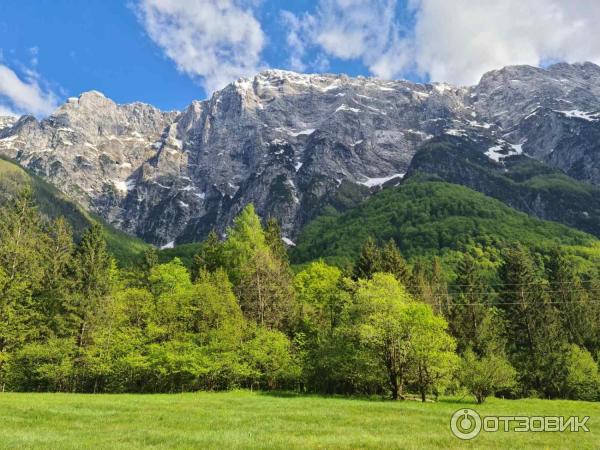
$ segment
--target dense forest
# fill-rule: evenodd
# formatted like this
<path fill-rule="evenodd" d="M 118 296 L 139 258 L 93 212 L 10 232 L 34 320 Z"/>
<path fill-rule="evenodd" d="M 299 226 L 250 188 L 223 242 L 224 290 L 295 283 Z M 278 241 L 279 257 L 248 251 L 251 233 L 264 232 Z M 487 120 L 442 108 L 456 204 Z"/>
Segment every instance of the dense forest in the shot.
<path fill-rule="evenodd" d="M 393 238 L 406 258 L 411 258 L 428 255 L 442 256 L 453 251 L 462 254 L 467 246 L 476 246 L 500 248 L 517 241 L 532 249 L 545 251 L 556 245 L 585 248 L 600 256 L 597 237 L 552 221 L 541 220 L 514 209 L 499 201 L 460 185 L 437 181 L 423 180 L 416 176 L 403 182 L 399 187 L 383 189 L 355 207 L 339 212 L 333 209 L 318 217 L 303 228 L 291 255 L 292 263 L 302 263 L 322 257 L 327 261 L 342 266 L 351 266 L 366 239 L 371 237 L 382 243 Z"/>
<path fill-rule="evenodd" d="M 416 395 L 423 400 L 446 393 L 470 392 L 481 403 L 490 395 L 600 400 L 600 279 L 595 264 L 574 265 L 561 245 L 536 248 L 515 243 L 463 241 L 451 260 L 409 251 L 407 262 L 399 248 L 407 245 L 375 234 L 355 254 L 351 265 L 332 266 L 317 258 L 292 270 L 276 220 L 261 221 L 250 204 L 240 213 L 222 240 L 214 231 L 199 247 L 190 268 L 176 258 L 160 264 L 156 250 L 147 250 L 140 264 L 120 268 L 108 250 L 103 229 L 94 224 L 76 239 L 66 219 L 47 220 L 37 209 L 27 189 L 0 207 L 0 386 L 4 391 L 169 392 L 242 388 L 340 394 L 388 396 L 396 400 Z M 575 233 L 566 237 L 576 244 L 587 235 Z M 503 210 L 489 217 L 489 223 L 502 219 Z"/>

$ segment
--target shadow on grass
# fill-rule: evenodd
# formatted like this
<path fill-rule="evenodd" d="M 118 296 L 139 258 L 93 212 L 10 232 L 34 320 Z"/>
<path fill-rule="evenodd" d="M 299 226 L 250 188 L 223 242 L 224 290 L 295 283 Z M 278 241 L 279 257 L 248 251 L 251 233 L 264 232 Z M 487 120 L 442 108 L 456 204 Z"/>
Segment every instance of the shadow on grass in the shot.
<path fill-rule="evenodd" d="M 258 395 L 270 397 L 290 399 L 295 398 L 302 399 L 311 398 L 327 400 L 339 400 L 396 403 L 400 404 L 405 403 L 422 403 L 420 397 L 416 395 L 407 395 L 407 398 L 403 400 L 392 400 L 389 396 L 377 395 L 361 395 L 329 394 L 307 393 L 302 393 L 294 391 L 253 391 Z M 436 403 L 447 404 L 475 405 L 477 403 L 469 395 L 462 397 L 441 397 L 436 400 L 428 398 L 426 402 L 428 404 Z"/>
<path fill-rule="evenodd" d="M 334 399 L 353 400 L 358 401 L 389 402 L 393 401 L 391 399 L 380 395 L 355 395 L 333 394 L 304 393 L 300 393 L 295 391 L 254 391 L 257 395 L 279 398 L 296 398 L 301 399 L 312 398 L 325 399 L 323 400 Z"/>

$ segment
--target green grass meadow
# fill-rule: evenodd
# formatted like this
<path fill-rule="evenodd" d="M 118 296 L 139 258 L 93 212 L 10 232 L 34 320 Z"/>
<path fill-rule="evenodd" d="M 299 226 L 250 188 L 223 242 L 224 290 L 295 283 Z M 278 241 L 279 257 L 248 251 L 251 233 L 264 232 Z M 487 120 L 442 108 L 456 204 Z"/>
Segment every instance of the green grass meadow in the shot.
<path fill-rule="evenodd" d="M 600 404 L 574 401 L 512 400 L 489 399 L 484 405 L 479 406 L 467 400 L 444 399 L 436 403 L 400 402 L 307 396 L 288 396 L 238 391 L 223 393 L 202 393 L 146 395 L 21 394 L 17 393 L 0 393 L 0 449 L 40 448 L 57 449 L 219 448 L 280 449 L 346 449 L 369 448 L 429 449 L 433 448 L 528 449 L 532 448 L 557 449 L 600 449 Z M 449 426 L 451 416 L 458 408 L 472 407 L 482 415 L 532 415 L 591 416 L 587 424 L 591 432 L 568 433 L 520 433 L 510 432 L 482 433 L 472 441 L 462 441 L 452 435 Z"/>

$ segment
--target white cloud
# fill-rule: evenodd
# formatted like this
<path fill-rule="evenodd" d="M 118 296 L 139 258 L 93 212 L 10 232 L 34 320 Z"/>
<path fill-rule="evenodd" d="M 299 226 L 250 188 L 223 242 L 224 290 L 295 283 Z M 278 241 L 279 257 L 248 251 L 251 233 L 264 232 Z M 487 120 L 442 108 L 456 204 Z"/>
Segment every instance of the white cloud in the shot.
<path fill-rule="evenodd" d="M 321 0 L 317 12 L 318 29 L 314 31 L 314 40 L 329 54 L 342 59 L 353 59 L 360 58 L 368 60 L 375 58 L 386 48 L 394 23 L 396 0 L 380 0 L 376 1 L 364 0 Z"/>
<path fill-rule="evenodd" d="M 311 16 L 306 16 L 304 21 L 289 11 L 282 11 L 280 15 L 282 21 L 288 30 L 286 40 L 289 56 L 289 67 L 293 70 L 300 72 L 306 71 L 307 66 L 303 61 L 305 57 L 307 44 L 306 43 L 303 35 L 307 25 L 306 22 L 311 20 Z"/>
<path fill-rule="evenodd" d="M 0 115 L 9 115 L 30 114 L 38 116 L 44 116 L 49 114 L 57 108 L 57 97 L 52 91 L 42 87 L 39 76 L 34 71 L 26 71 L 26 77 L 22 79 L 10 68 L 4 64 L 0 64 Z"/>
<path fill-rule="evenodd" d="M 415 71 L 435 81 L 446 81 L 458 84 L 475 84 L 484 72 L 513 64 L 539 65 L 547 61 L 592 61 L 600 64 L 600 3 L 586 0 L 478 0 L 410 0 L 401 12 L 397 0 L 319 0 L 315 13 L 296 16 L 287 13 L 289 55 L 299 69 L 305 64 L 309 48 L 318 48 L 328 56 L 346 60 L 357 60 L 365 64 L 372 74 L 385 78 L 398 78 Z M 400 16 L 413 18 L 414 28 L 408 30 Z"/>
<path fill-rule="evenodd" d="M 151 39 L 161 47 L 167 56 L 175 62 L 179 70 L 189 75 L 201 77 L 202 84 L 209 93 L 220 88 L 239 77 L 253 75 L 261 66 L 261 52 L 266 40 L 260 24 L 251 10 L 260 3 L 255 0 L 140 0 L 134 5 L 140 21 Z"/>
<path fill-rule="evenodd" d="M 282 13 L 285 22 L 289 29 L 287 39 L 290 52 L 290 67 L 301 67 L 306 64 L 305 59 L 308 48 L 315 47 L 320 49 L 325 55 L 345 60 L 359 60 L 368 67 L 372 74 L 389 79 L 399 74 L 410 62 L 409 51 L 411 50 L 401 36 L 403 30 L 396 18 L 397 0 L 320 0 L 314 14 L 307 14 L 296 16 L 286 11 Z M 315 65 L 309 63 L 310 68 Z"/>
<path fill-rule="evenodd" d="M 475 2 L 468 0 L 412 0 L 412 6 L 416 13 L 416 24 L 412 41 L 415 52 L 415 62 L 420 72 L 428 74 L 434 80 L 465 84 L 475 84 L 484 72 L 513 64 L 526 64 L 537 65 L 549 60 L 578 61 L 588 60 L 600 62 L 600 3 L 586 0 L 482 0 Z"/>

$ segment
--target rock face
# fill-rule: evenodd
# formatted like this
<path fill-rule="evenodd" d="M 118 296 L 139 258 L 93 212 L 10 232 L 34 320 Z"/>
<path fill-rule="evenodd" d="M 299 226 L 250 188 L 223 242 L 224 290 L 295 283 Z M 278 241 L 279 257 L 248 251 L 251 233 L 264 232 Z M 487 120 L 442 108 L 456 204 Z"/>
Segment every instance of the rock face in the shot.
<path fill-rule="evenodd" d="M 5 129 L 10 128 L 16 121 L 15 117 L 9 116 L 0 116 L 0 132 L 1 132 Z"/>
<path fill-rule="evenodd" d="M 418 147 L 429 138 L 446 134 L 468 138 L 495 164 L 501 165 L 506 155 L 524 153 L 560 169 L 580 180 L 600 185 L 600 67 L 589 64 L 559 64 L 544 70 L 520 65 L 486 73 L 476 87 L 458 88 L 443 84 L 425 84 L 331 75 L 306 75 L 273 70 L 260 73 L 252 79 L 239 79 L 204 101 L 195 101 L 183 112 L 163 112 L 142 103 L 118 105 L 97 92 L 89 92 L 70 100 L 44 121 L 26 115 L 14 123 L 0 121 L 0 152 L 48 179 L 74 199 L 122 229 L 157 245 L 201 239 L 213 226 L 222 231 L 247 202 L 253 202 L 263 216 L 272 215 L 280 219 L 285 236 L 293 238 L 301 227 L 326 205 L 343 205 L 359 200 L 384 183 L 394 183 L 405 174 Z"/>

